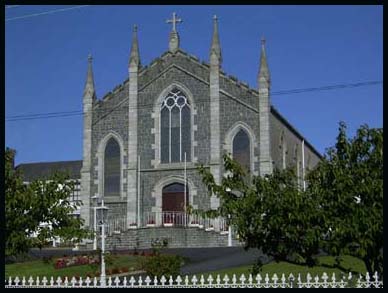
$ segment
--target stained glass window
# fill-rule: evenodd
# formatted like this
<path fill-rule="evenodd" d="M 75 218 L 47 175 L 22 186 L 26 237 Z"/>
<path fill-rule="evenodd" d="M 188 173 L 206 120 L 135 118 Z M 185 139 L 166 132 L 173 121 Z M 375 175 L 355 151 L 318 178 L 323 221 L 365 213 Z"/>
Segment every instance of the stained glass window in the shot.
<path fill-rule="evenodd" d="M 250 172 L 250 141 L 247 133 L 242 129 L 240 129 L 238 133 L 235 136 L 233 140 L 233 159 L 240 163 L 240 165 L 246 170 L 244 171 Z"/>
<path fill-rule="evenodd" d="M 105 149 L 104 160 L 104 196 L 119 196 L 120 192 L 120 147 L 118 143 L 114 138 L 110 138 L 107 144 Z"/>
<path fill-rule="evenodd" d="M 169 92 L 169 93 L 162 102 L 161 107 L 161 163 L 184 162 L 184 155 L 186 152 L 186 160 L 190 162 L 191 152 L 191 123 L 190 104 L 184 93 L 182 93 L 179 89 L 175 88 Z"/>

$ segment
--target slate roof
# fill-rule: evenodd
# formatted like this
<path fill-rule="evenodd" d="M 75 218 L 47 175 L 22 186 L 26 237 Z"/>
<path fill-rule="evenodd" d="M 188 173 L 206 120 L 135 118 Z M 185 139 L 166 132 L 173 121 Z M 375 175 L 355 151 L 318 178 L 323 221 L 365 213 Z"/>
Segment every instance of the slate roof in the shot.
<path fill-rule="evenodd" d="M 21 171 L 22 175 L 23 181 L 30 182 L 36 179 L 43 179 L 48 177 L 56 171 L 60 171 L 69 172 L 70 178 L 73 179 L 80 179 L 81 176 L 80 173 L 82 166 L 82 160 L 78 160 L 76 161 L 66 161 L 50 162 L 28 163 L 17 165 L 16 169 Z"/>

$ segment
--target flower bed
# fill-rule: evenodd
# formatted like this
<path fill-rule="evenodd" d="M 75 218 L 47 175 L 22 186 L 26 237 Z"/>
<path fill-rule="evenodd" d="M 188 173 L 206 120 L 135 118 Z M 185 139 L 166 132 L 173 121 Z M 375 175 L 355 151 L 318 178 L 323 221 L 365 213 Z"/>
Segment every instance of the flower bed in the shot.
<path fill-rule="evenodd" d="M 73 266 L 77 266 L 89 264 L 97 264 L 101 263 L 98 256 L 73 256 L 71 257 L 63 257 L 56 260 L 54 264 L 55 269 L 60 269 Z"/>

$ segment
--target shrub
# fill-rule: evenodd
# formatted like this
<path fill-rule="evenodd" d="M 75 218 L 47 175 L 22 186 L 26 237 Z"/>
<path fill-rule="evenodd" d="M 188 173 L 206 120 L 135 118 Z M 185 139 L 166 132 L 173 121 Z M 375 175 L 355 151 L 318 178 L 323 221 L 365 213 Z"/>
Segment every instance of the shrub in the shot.
<path fill-rule="evenodd" d="M 112 274 L 119 274 L 120 272 L 119 268 L 116 267 L 112 269 Z"/>
<path fill-rule="evenodd" d="M 121 269 L 120 269 L 122 273 L 124 273 L 129 272 L 129 271 L 128 267 L 121 267 Z"/>
<path fill-rule="evenodd" d="M 159 254 L 161 255 L 157 255 L 145 258 L 140 258 L 138 264 L 138 268 L 146 271 L 146 274 L 151 277 L 155 276 L 159 278 L 163 275 L 167 278 L 171 275 L 175 278 L 176 276 L 180 274 L 180 270 L 181 264 L 183 260 L 182 257 L 173 255 L 163 255 Z"/>
<path fill-rule="evenodd" d="M 117 257 L 116 257 L 112 254 L 110 252 L 106 252 L 104 255 L 104 257 L 106 265 L 111 266 L 109 265 L 113 265 L 113 264 Z"/>
<path fill-rule="evenodd" d="M 50 264 L 51 263 L 53 259 L 52 256 L 45 256 L 42 258 L 42 262 L 45 264 Z"/>

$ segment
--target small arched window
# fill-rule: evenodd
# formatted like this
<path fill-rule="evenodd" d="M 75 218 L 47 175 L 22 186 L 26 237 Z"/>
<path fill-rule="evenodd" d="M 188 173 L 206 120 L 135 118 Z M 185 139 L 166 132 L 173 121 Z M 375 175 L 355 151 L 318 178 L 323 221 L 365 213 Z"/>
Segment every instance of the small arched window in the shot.
<path fill-rule="evenodd" d="M 245 171 L 250 172 L 250 142 L 248 134 L 242 129 L 240 129 L 233 139 L 233 159 L 237 161 L 245 170 Z"/>
<path fill-rule="evenodd" d="M 105 148 L 104 157 L 104 196 L 120 196 L 120 147 L 118 143 L 114 138 L 110 138 L 107 143 Z"/>
<path fill-rule="evenodd" d="M 177 88 L 173 88 L 163 100 L 161 106 L 161 162 L 166 163 L 183 162 L 186 154 L 186 160 L 190 162 L 191 154 L 191 109 L 190 104 L 185 94 Z"/>

